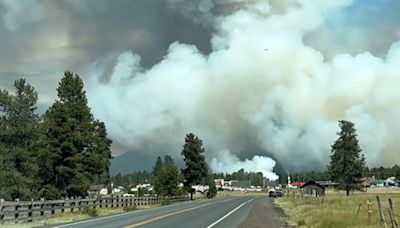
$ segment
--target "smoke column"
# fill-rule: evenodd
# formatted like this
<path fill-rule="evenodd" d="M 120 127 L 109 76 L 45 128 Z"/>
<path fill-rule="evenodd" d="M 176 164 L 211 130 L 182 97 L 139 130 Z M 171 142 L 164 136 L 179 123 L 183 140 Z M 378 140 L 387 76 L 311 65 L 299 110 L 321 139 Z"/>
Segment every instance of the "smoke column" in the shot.
<path fill-rule="evenodd" d="M 211 27 L 214 32 L 211 39 L 212 52 L 204 55 L 194 46 L 176 42 L 172 43 L 164 59 L 150 68 L 142 68 L 138 54 L 127 51 L 114 58 L 102 59 L 92 65 L 87 90 L 90 104 L 96 116 L 105 121 L 110 135 L 118 144 L 135 151 L 157 154 L 164 152 L 179 158 L 185 134 L 192 131 L 204 141 L 207 159 L 215 171 L 233 171 L 241 167 L 249 171 L 261 171 L 272 178 L 276 159 L 287 171 L 301 171 L 324 169 L 329 160 L 330 148 L 337 136 L 339 118 L 355 122 L 362 149 L 369 165 L 389 165 L 400 159 L 398 138 L 400 137 L 400 91 L 398 87 L 400 83 L 400 43 L 394 43 L 383 58 L 377 57 L 368 52 L 352 55 L 344 53 L 335 55 L 327 60 L 322 52 L 304 42 L 305 36 L 324 27 L 329 15 L 351 4 L 350 0 L 327 1 L 313 0 L 260 1 L 217 1 L 205 0 L 185 5 L 179 0 L 169 0 L 171 9 L 181 12 L 183 16 L 196 15 L 195 21 Z M 105 62 L 112 64 L 112 70 L 108 71 L 99 64 Z"/>

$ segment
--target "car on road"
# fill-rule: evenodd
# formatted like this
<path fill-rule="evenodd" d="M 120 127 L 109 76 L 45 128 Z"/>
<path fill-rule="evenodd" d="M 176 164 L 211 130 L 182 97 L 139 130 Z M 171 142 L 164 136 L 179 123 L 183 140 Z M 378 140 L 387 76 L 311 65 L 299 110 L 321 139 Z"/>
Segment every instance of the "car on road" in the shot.
<path fill-rule="evenodd" d="M 283 197 L 284 194 L 282 190 L 280 189 L 270 189 L 268 192 L 269 197 Z"/>

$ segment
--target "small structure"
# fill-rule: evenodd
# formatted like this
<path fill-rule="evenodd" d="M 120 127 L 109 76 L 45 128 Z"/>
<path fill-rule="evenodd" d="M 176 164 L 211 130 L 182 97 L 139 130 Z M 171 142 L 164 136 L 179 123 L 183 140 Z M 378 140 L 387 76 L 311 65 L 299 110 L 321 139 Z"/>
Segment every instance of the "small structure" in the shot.
<path fill-rule="evenodd" d="M 325 187 L 320 184 L 316 182 L 311 180 L 311 181 L 306 182 L 305 184 L 300 187 L 300 189 L 302 189 L 304 195 L 307 196 L 313 196 L 317 197 L 324 196 L 325 192 Z"/>
<path fill-rule="evenodd" d="M 287 186 L 290 188 L 299 188 L 305 184 L 305 182 L 295 181 L 297 182 L 292 182 Z"/>

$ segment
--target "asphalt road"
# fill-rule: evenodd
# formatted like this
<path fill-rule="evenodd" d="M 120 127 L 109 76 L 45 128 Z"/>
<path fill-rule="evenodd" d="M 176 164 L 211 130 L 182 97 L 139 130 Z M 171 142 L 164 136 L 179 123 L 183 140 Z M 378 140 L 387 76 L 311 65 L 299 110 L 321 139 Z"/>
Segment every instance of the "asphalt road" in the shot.
<path fill-rule="evenodd" d="M 165 227 L 186 227 L 195 228 L 200 227 L 204 228 L 233 227 L 238 227 L 248 216 L 252 208 L 261 200 L 265 200 L 265 197 L 247 196 L 245 197 L 227 197 L 208 200 L 182 203 L 156 208 L 138 211 L 130 212 L 118 215 L 92 219 L 63 225 L 53 226 L 59 228 L 63 227 L 74 228 L 92 227 L 101 228 L 119 228 L 142 227 L 146 228 Z M 268 201 L 271 205 L 272 201 Z"/>

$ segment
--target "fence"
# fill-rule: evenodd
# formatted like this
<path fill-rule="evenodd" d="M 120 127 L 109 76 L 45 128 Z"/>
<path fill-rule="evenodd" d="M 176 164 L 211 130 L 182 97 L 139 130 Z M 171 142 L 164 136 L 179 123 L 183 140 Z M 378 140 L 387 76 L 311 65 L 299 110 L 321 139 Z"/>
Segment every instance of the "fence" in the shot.
<path fill-rule="evenodd" d="M 12 202 L 2 200 L 0 203 L 0 223 L 8 221 L 31 221 L 45 218 L 58 213 L 82 211 L 80 210 L 85 207 L 102 208 L 112 208 L 129 206 L 150 205 L 155 205 L 160 204 L 167 198 L 157 197 L 125 197 L 113 196 L 115 197 L 101 198 L 75 198 L 60 200 L 21 201 L 17 200 Z M 171 203 L 189 200 L 189 196 L 182 196 L 180 197 L 169 197 Z"/>

